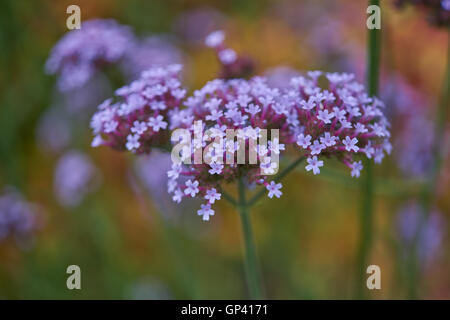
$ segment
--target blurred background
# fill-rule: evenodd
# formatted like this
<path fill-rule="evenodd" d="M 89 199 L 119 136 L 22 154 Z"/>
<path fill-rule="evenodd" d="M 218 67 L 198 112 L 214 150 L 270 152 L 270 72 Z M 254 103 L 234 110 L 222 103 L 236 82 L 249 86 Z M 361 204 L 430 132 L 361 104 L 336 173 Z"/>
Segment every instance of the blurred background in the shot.
<path fill-rule="evenodd" d="M 246 53 L 256 61 L 256 75 L 266 75 L 271 83 L 282 87 L 290 76 L 308 70 L 355 73 L 360 83 L 365 80 L 366 1 L 229 0 L 225 1 L 187 0 L 120 1 L 116 0 L 24 1 L 0 1 L 0 299 L 192 299 L 238 299 L 247 297 L 242 257 L 241 228 L 238 215 L 230 205 L 221 200 L 212 221 L 204 222 L 196 215 L 196 204 L 174 205 L 165 193 L 166 155 L 156 153 L 139 159 L 104 147 L 92 149 L 89 120 L 99 103 L 112 94 L 113 90 L 134 78 L 142 70 L 154 64 L 184 63 L 184 84 L 194 90 L 217 76 L 220 67 L 212 50 L 203 46 L 203 39 L 211 30 L 224 29 L 228 45 L 240 53 Z M 433 137 L 433 122 L 446 66 L 447 32 L 429 25 L 421 12 L 412 8 L 397 10 L 391 1 L 382 1 L 382 54 L 380 94 L 391 122 L 393 153 L 376 168 L 374 239 L 367 262 L 381 267 L 382 289 L 368 292 L 368 299 L 405 299 L 408 284 L 406 255 L 418 221 L 419 207 L 417 200 L 430 159 L 430 147 Z M 252 210 L 257 247 L 268 299 L 350 299 L 355 297 L 359 235 L 360 181 L 351 178 L 347 168 L 337 162 L 317 176 L 306 173 L 303 165 L 285 181 L 282 198 L 263 201 Z M 52 48 L 66 32 L 66 9 L 71 3 L 80 6 L 82 20 L 111 18 L 129 27 L 141 41 L 132 56 L 101 72 L 97 72 L 80 88 L 61 93 L 56 84 L 56 77 L 45 74 L 45 64 Z M 450 299 L 450 251 L 448 230 L 450 215 L 450 174 L 448 161 L 444 160 L 432 212 L 419 242 L 419 259 L 422 276 L 419 293 L 421 298 Z M 73 264 L 80 266 L 82 290 L 68 290 L 66 268 Z"/>

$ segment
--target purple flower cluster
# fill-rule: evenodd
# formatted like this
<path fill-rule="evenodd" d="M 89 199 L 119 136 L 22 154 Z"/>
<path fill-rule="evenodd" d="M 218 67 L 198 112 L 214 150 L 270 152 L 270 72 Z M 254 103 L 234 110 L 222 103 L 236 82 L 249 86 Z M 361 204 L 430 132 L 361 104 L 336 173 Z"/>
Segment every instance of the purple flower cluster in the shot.
<path fill-rule="evenodd" d="M 272 153 L 279 154 L 284 148 L 283 142 L 290 143 L 295 140 L 287 125 L 288 117 L 283 111 L 282 96 L 278 89 L 269 87 L 262 78 L 257 77 L 250 80 L 237 79 L 227 80 L 217 79 L 209 82 L 185 101 L 187 108 L 172 114 L 171 121 L 172 126 L 188 128 L 195 135 L 197 121 L 201 120 L 204 125 L 200 130 L 206 133 L 199 139 L 194 138 L 192 148 L 184 147 L 181 157 L 182 160 L 194 158 L 196 152 L 206 146 L 208 140 L 218 138 L 222 140 L 206 151 L 206 161 L 200 164 L 184 165 L 174 163 L 172 169 L 168 173 L 169 178 L 168 191 L 173 194 L 173 200 L 179 202 L 185 197 L 202 196 L 206 201 L 199 213 L 206 220 L 215 213 L 210 206 L 221 198 L 221 182 L 231 182 L 243 177 L 250 183 L 256 183 L 268 186 L 267 176 L 261 174 L 261 170 L 266 174 L 272 174 L 277 168 L 277 164 L 270 161 Z M 260 137 L 260 129 L 280 129 L 279 138 L 272 139 L 268 145 L 251 146 L 249 140 Z M 226 157 L 230 153 L 235 157 L 238 153 L 240 148 L 247 150 L 254 148 L 256 159 L 255 164 L 238 164 L 235 158 L 231 161 Z M 235 137 L 228 139 L 226 130 L 233 129 L 237 131 L 237 137 L 242 139 L 242 144 L 235 141 Z M 280 196 L 281 192 L 270 191 L 270 195 Z"/>
<path fill-rule="evenodd" d="M 77 151 L 69 151 L 61 157 L 57 164 L 54 176 L 54 190 L 57 198 L 60 203 L 65 206 L 74 206 L 79 205 L 85 196 L 89 193 L 94 190 L 97 185 L 98 175 L 97 170 L 88 156 Z"/>
<path fill-rule="evenodd" d="M 354 80 L 354 76 L 350 74 L 326 73 L 325 76 L 329 85 L 324 89 L 317 84 L 322 73 L 318 71 L 312 71 L 306 76 L 295 77 L 291 81 L 291 86 L 285 93 L 286 100 L 285 112 L 288 116 L 287 123 L 297 139 L 297 144 L 308 156 L 306 170 L 319 174 L 324 162 L 318 158 L 334 156 L 350 168 L 352 177 L 359 177 L 363 162 L 354 159 L 359 156 L 364 156 L 369 159 L 373 158 L 376 163 L 380 163 L 384 156 L 385 152 L 390 153 L 392 147 L 389 141 L 390 133 L 388 129 L 389 124 L 382 111 L 384 104 L 377 98 L 368 96 L 361 84 Z"/>
<path fill-rule="evenodd" d="M 116 91 L 117 101 L 110 99 L 101 104 L 90 122 L 95 135 L 93 146 L 104 145 L 120 150 L 128 150 L 138 154 L 148 154 L 153 147 L 169 151 L 171 142 L 177 145 L 188 142 L 180 151 L 181 162 L 174 162 L 169 173 L 168 190 L 174 201 L 179 203 L 183 198 L 200 196 L 205 201 L 198 212 L 206 220 L 215 213 L 211 206 L 222 197 L 222 184 L 242 180 L 246 183 L 264 185 L 270 198 L 281 196 L 282 184 L 268 178 L 278 171 L 278 161 L 272 161 L 273 157 L 277 158 L 286 147 L 291 146 L 300 151 L 307 160 L 306 170 L 318 174 L 326 158 L 335 157 L 351 169 L 351 177 L 359 177 L 363 167 L 361 158 L 366 157 L 380 163 L 386 153 L 391 151 L 389 124 L 382 111 L 384 104 L 375 97 L 369 97 L 361 84 L 357 82 L 352 74 L 309 72 L 304 76 L 294 76 L 280 87 L 268 84 L 265 78 L 255 77 L 249 80 L 239 79 L 214 79 L 184 100 L 186 91 L 182 89 L 179 79 L 180 65 L 151 68 L 143 73 L 139 79 Z M 205 41 L 206 45 L 215 49 L 224 67 L 231 66 L 239 60 L 237 54 L 223 45 L 224 34 L 221 30 L 210 34 Z M 189 135 L 189 139 L 174 135 L 170 141 L 169 130 L 184 129 Z M 238 156 L 243 154 L 248 161 L 240 162 Z M 198 151 L 204 161 L 196 162 Z M 231 128 L 236 133 L 230 138 L 228 132 Z M 271 138 L 267 144 L 264 140 L 269 133 Z"/>
<path fill-rule="evenodd" d="M 106 145 L 118 150 L 128 150 L 137 154 L 148 153 L 152 147 L 168 147 L 169 140 L 168 125 L 168 113 L 179 108 L 181 99 L 185 96 L 186 90 L 182 89 L 179 77 L 181 65 L 170 65 L 166 67 L 155 67 L 142 72 L 141 77 L 130 84 L 116 90 L 116 101 L 110 98 L 98 106 L 98 110 L 91 119 L 91 124 L 95 137 L 92 143 L 93 146 Z"/>
<path fill-rule="evenodd" d="M 421 223 L 421 213 L 422 211 L 419 205 L 415 203 L 410 203 L 402 207 L 397 216 L 396 225 L 400 240 L 405 248 L 409 250 L 414 243 L 414 240 L 417 235 L 417 244 L 418 256 L 423 266 L 431 262 L 437 255 L 441 247 L 444 235 L 444 227 L 441 215 L 437 211 L 433 212 Z"/>
<path fill-rule="evenodd" d="M 224 45 L 225 35 L 223 31 L 219 30 L 211 33 L 206 37 L 205 41 L 205 45 L 215 49 L 218 59 L 221 64 L 220 78 L 226 79 L 239 78 L 244 78 L 248 76 L 253 72 L 254 68 L 254 64 L 252 60 L 248 56 L 242 55 L 238 55 L 233 49 L 229 48 Z"/>
<path fill-rule="evenodd" d="M 206 221 L 214 212 L 210 206 L 220 199 L 221 183 L 234 181 L 243 176 L 248 183 L 263 184 L 269 192 L 268 197 L 280 197 L 282 184 L 268 181 L 268 175 L 278 170 L 277 163 L 270 161 L 273 153 L 280 154 L 285 146 L 297 144 L 307 158 L 306 170 L 318 174 L 325 161 L 320 159 L 334 156 L 350 168 L 352 177 L 359 177 L 363 167 L 361 157 L 373 158 L 376 163 L 380 163 L 386 153 L 391 151 L 389 140 L 388 122 L 382 112 L 383 103 L 376 98 L 368 97 L 362 85 L 355 81 L 353 75 L 345 74 L 327 73 L 328 86 L 325 90 L 318 85 L 318 79 L 323 73 L 314 70 L 305 77 L 301 76 L 292 78 L 290 87 L 282 90 L 268 86 L 263 78 L 224 80 L 217 79 L 208 83 L 185 101 L 187 108 L 172 114 L 171 123 L 174 127 L 187 127 L 195 134 L 195 122 L 201 120 L 205 125 L 201 130 L 211 131 L 203 140 L 193 140 L 193 148 L 186 147 L 181 154 L 182 160 L 195 158 L 196 150 L 205 147 L 210 138 L 222 137 L 223 145 L 216 145 L 205 153 L 210 162 L 185 166 L 175 163 L 168 174 L 170 178 L 168 189 L 173 195 L 174 201 L 179 202 L 185 197 L 202 196 L 206 201 L 199 213 Z M 228 164 L 226 151 L 238 153 L 240 147 L 249 150 L 249 138 L 260 138 L 260 129 L 279 129 L 279 137 L 271 140 L 267 147 L 259 145 L 255 147 L 259 165 L 251 164 Z M 240 145 L 225 138 L 227 129 L 239 129 L 246 144 Z M 189 177 L 182 184 L 176 180 L 181 177 Z"/>
<path fill-rule="evenodd" d="M 395 3 L 398 7 L 402 8 L 408 5 L 413 5 L 427 12 L 428 18 L 431 23 L 439 27 L 448 27 L 450 24 L 450 0 L 395 0 Z"/>
<path fill-rule="evenodd" d="M 20 241 L 33 235 L 39 225 L 37 211 L 34 205 L 25 201 L 17 191 L 8 188 L 4 194 L 0 195 L 0 240 L 10 237 Z"/>
<path fill-rule="evenodd" d="M 79 87 L 86 83 L 95 73 L 98 69 L 105 65 L 118 62 L 134 42 L 134 36 L 129 27 L 123 26 L 112 20 L 93 20 L 87 21 L 82 24 L 81 29 L 71 31 L 62 38 L 53 49 L 46 63 L 46 69 L 49 74 L 58 74 L 58 85 L 61 91 L 65 91 Z"/>

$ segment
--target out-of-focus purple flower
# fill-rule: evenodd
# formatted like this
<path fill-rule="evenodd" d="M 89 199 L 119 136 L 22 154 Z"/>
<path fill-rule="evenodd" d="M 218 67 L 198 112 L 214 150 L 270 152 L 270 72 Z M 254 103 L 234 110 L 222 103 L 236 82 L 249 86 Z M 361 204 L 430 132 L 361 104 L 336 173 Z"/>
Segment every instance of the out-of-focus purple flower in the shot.
<path fill-rule="evenodd" d="M 450 24 L 450 0 L 395 0 L 394 2 L 397 7 L 402 8 L 408 5 L 413 5 L 418 9 L 425 12 L 428 17 L 429 22 L 433 25 L 440 27 L 448 27 Z"/>
<path fill-rule="evenodd" d="M 397 163 L 403 174 L 409 177 L 423 178 L 430 168 L 432 158 L 431 156 L 433 141 L 434 129 L 434 125 L 430 118 L 430 112 L 431 108 L 434 103 L 426 96 L 410 84 L 402 77 L 398 75 L 391 75 L 382 81 L 383 100 L 391 107 L 385 110 L 386 114 L 391 120 L 396 130 L 396 134 L 393 141 L 394 147 L 394 156 Z"/>
<path fill-rule="evenodd" d="M 402 122 L 404 117 L 410 117 L 417 113 L 419 117 L 425 116 L 427 110 L 435 103 L 426 95 L 420 89 L 409 82 L 402 75 L 393 73 L 395 74 L 388 74 L 381 79 L 381 90 L 380 90 L 383 101 L 392 107 L 386 110 L 387 117 L 392 118 L 395 122 L 395 118 L 399 118 Z"/>
<path fill-rule="evenodd" d="M 20 243 L 32 237 L 36 230 L 39 228 L 38 211 L 36 206 L 24 200 L 22 196 L 15 190 L 9 187 L 4 193 L 0 195 L 0 241 L 5 239 L 11 237 Z"/>
<path fill-rule="evenodd" d="M 98 106 L 98 110 L 91 119 L 91 127 L 95 136 L 91 146 L 106 145 L 118 150 L 128 150 L 138 154 L 149 153 L 152 147 L 169 147 L 168 113 L 179 108 L 181 101 L 184 97 L 186 92 L 181 86 L 179 79 L 181 65 L 170 65 L 165 67 L 154 67 L 144 71 L 139 79 L 134 81 L 130 84 L 116 90 L 116 101 L 110 98 Z"/>
<path fill-rule="evenodd" d="M 56 153 L 61 151 L 68 146 L 72 138 L 71 131 L 71 124 L 66 114 L 61 110 L 51 107 L 41 117 L 38 122 L 36 129 L 36 142 L 40 149 L 46 152 Z"/>
<path fill-rule="evenodd" d="M 348 12 L 349 6 L 342 6 L 337 2 L 332 0 L 316 1 L 303 1 L 289 0 L 287 1 L 273 1 L 274 8 L 270 11 L 275 15 L 276 19 L 280 19 L 298 33 L 299 40 L 303 46 L 308 48 L 308 52 L 314 61 L 316 66 L 322 69 L 333 70 L 337 72 L 348 72 L 355 73 L 359 79 L 364 73 L 365 59 L 365 52 L 348 37 L 347 26 L 346 21 L 351 21 L 347 17 L 352 14 Z"/>
<path fill-rule="evenodd" d="M 328 17 L 330 12 L 336 9 L 335 2 L 333 1 L 321 1 L 320 3 L 316 1 L 304 1 L 289 0 L 283 1 L 273 2 L 273 7 L 271 11 L 277 19 L 281 19 L 293 29 L 302 33 L 313 25 L 314 27 L 319 18 L 325 15 Z"/>
<path fill-rule="evenodd" d="M 80 120 L 85 122 L 87 117 L 91 117 L 95 111 L 95 107 L 100 103 L 105 100 L 105 98 L 111 95 L 112 89 L 110 83 L 105 75 L 101 73 L 96 73 L 84 84 L 81 87 L 77 87 L 71 90 L 63 92 L 56 92 L 53 104 L 57 107 L 63 109 L 63 111 L 75 120 Z"/>
<path fill-rule="evenodd" d="M 169 171 L 171 167 L 171 157 L 169 153 L 165 153 L 155 150 L 150 153 L 152 154 L 142 156 L 136 159 L 134 168 L 135 176 L 139 178 L 141 182 L 148 192 L 152 201 L 159 210 L 163 217 L 171 219 L 173 222 L 180 217 L 181 212 L 179 207 L 172 200 L 171 196 L 167 192 L 163 186 L 167 186 L 169 179 L 166 172 Z"/>
<path fill-rule="evenodd" d="M 101 73 L 98 73 L 81 87 L 65 92 L 55 91 L 51 106 L 45 110 L 38 121 L 36 128 L 36 142 L 39 148 L 46 152 L 53 153 L 57 153 L 62 151 L 67 148 L 79 132 L 80 128 L 85 128 L 84 123 L 91 117 L 95 110 L 94 108 L 108 96 L 110 95 L 111 89 L 107 80 Z"/>
<path fill-rule="evenodd" d="M 82 23 L 81 29 L 74 30 L 69 32 L 55 45 L 46 63 L 46 71 L 51 74 L 58 74 L 58 86 L 61 91 L 65 91 L 79 87 L 86 83 L 95 73 L 101 67 L 112 63 L 116 63 L 122 58 L 129 48 L 133 47 L 135 39 L 133 34 L 129 27 L 120 25 L 114 20 L 109 19 L 107 20 L 91 20 Z"/>
<path fill-rule="evenodd" d="M 441 6 L 444 10 L 449 11 L 450 11 L 450 0 L 441 0 Z"/>
<path fill-rule="evenodd" d="M 394 144 L 396 149 L 395 156 L 399 167 L 405 175 L 412 177 L 423 178 L 429 171 L 432 161 L 432 150 L 434 131 L 434 124 L 428 119 L 414 116 L 413 118 L 407 119 L 400 131 L 397 135 Z"/>
<path fill-rule="evenodd" d="M 422 265 L 425 266 L 436 258 L 442 245 L 445 227 L 443 223 L 444 222 L 439 212 L 434 211 L 425 219 L 421 225 L 421 207 L 416 203 L 410 203 L 401 208 L 397 216 L 396 226 L 399 237 L 406 249 L 410 250 L 414 242 L 415 237 L 417 236 L 417 253 Z"/>
<path fill-rule="evenodd" d="M 152 36 L 136 42 L 134 47 L 130 49 L 125 57 L 121 66 L 125 74 L 131 79 L 136 79 L 142 71 L 149 69 L 150 67 L 165 66 L 172 64 L 181 64 L 183 59 L 181 51 L 172 43 L 166 38 L 159 36 Z"/>
<path fill-rule="evenodd" d="M 138 177 L 141 178 L 143 183 L 148 190 L 152 195 L 157 202 L 163 198 L 168 197 L 167 193 L 161 186 L 166 185 L 168 180 L 166 172 L 170 169 L 171 165 L 171 159 L 169 153 L 164 153 L 156 150 L 149 155 L 148 155 L 137 158 L 136 160 L 134 169 Z"/>
<path fill-rule="evenodd" d="M 168 193 L 164 187 L 168 185 L 169 179 L 167 172 L 170 170 L 172 161 L 169 153 L 154 150 L 148 155 L 144 155 L 137 158 L 134 165 L 134 174 L 130 174 L 130 182 L 132 187 L 138 196 L 150 197 L 151 201 L 164 219 L 167 219 L 171 224 L 184 223 L 184 217 L 182 213 L 188 211 L 192 210 L 198 205 L 195 201 L 190 199 L 184 203 L 182 207 L 178 205 L 173 201 L 172 196 Z M 184 177 L 184 182 L 188 179 Z M 144 186 L 145 190 L 140 189 Z"/>
<path fill-rule="evenodd" d="M 316 50 L 322 57 L 336 58 L 345 52 L 347 42 L 344 39 L 343 34 L 345 34 L 344 30 L 344 24 L 336 18 L 333 18 L 331 14 L 322 15 L 309 26 L 310 30 L 306 35 L 306 40 L 310 46 Z"/>
<path fill-rule="evenodd" d="M 57 199 L 63 206 L 78 206 L 87 194 L 95 190 L 98 185 L 99 179 L 99 174 L 96 168 L 88 156 L 77 151 L 69 151 L 62 156 L 57 163 L 54 175 L 54 191 Z"/>
<path fill-rule="evenodd" d="M 197 8 L 185 11 L 175 18 L 174 23 L 174 28 L 175 32 L 188 42 L 198 44 L 202 43 L 206 36 L 213 31 L 222 28 L 225 22 L 225 16 L 220 12 L 211 8 Z"/>
<path fill-rule="evenodd" d="M 267 80 L 267 84 L 272 87 L 280 88 L 281 89 L 285 89 L 290 86 L 291 79 L 295 77 L 300 75 L 300 72 L 296 70 L 289 67 L 281 66 L 266 70 L 264 75 Z"/>
<path fill-rule="evenodd" d="M 239 55 L 232 49 L 225 46 L 224 42 L 225 38 L 225 33 L 221 30 L 216 30 L 208 35 L 205 39 L 205 45 L 214 49 L 215 49 L 218 59 L 221 65 L 220 78 L 226 79 L 241 78 L 245 78 L 249 76 L 253 73 L 254 69 L 254 64 L 253 60 L 249 57 L 245 55 Z"/>

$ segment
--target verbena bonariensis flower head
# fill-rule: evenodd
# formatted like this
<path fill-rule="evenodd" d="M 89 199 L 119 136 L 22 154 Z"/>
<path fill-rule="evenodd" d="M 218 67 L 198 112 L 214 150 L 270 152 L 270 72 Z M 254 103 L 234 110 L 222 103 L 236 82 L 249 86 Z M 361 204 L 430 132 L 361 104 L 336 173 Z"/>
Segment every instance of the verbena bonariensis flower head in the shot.
<path fill-rule="evenodd" d="M 245 78 L 249 76 L 253 73 L 254 69 L 254 64 L 253 60 L 249 57 L 245 55 L 238 55 L 233 49 L 226 47 L 224 43 L 225 37 L 225 33 L 220 30 L 210 33 L 205 39 L 205 45 L 215 49 L 218 59 L 221 65 L 220 78 L 226 79 L 239 78 Z"/>
<path fill-rule="evenodd" d="M 335 157 L 349 167 L 353 177 L 359 177 L 362 166 L 362 158 L 374 158 L 375 162 L 380 163 L 385 153 L 390 151 L 388 123 L 381 110 L 383 103 L 376 98 L 368 97 L 362 85 L 355 81 L 353 75 L 330 73 L 325 74 L 328 84 L 326 88 L 319 86 L 318 79 L 323 73 L 315 71 L 305 76 L 294 77 L 289 87 L 283 90 L 269 87 L 263 78 L 224 80 L 213 80 L 186 100 L 185 104 L 188 108 L 171 114 L 171 127 L 186 127 L 195 138 L 181 149 L 181 160 L 194 159 L 194 163 L 186 166 L 174 163 L 172 169 L 168 174 L 170 178 L 168 189 L 173 195 L 173 201 L 180 202 L 183 197 L 202 196 L 206 202 L 198 212 L 206 220 L 215 213 L 210 206 L 221 197 L 221 183 L 234 181 L 241 178 L 250 183 L 263 184 L 269 192 L 268 197 L 280 197 L 282 184 L 271 180 L 268 176 L 278 171 L 278 164 L 272 161 L 274 155 L 278 156 L 287 145 L 298 145 L 307 160 L 306 170 L 318 174 L 323 164 L 323 158 Z M 234 156 L 230 164 L 227 151 L 239 153 L 242 148 L 256 151 L 256 164 L 236 163 Z M 267 144 L 250 145 L 250 139 L 261 138 L 264 129 L 278 129 L 278 136 L 271 135 L 271 141 Z M 205 163 L 195 163 L 196 150 L 205 148 L 204 157 L 210 160 Z M 235 143 L 233 135 L 230 140 L 227 134 L 229 129 L 237 130 L 237 137 L 245 139 L 243 144 Z M 195 135 L 196 129 L 206 134 L 200 137 Z M 190 179 L 181 183 L 177 180 L 181 177 Z M 209 140 L 214 140 L 212 149 L 207 144 Z M 220 142 L 216 143 L 216 138 L 221 138 Z"/>
<path fill-rule="evenodd" d="M 136 154 L 149 153 L 153 147 L 169 148 L 168 113 L 179 108 L 181 100 L 187 92 L 181 88 L 180 77 L 181 65 L 170 65 L 165 67 L 155 67 L 142 72 L 141 77 L 130 84 L 116 90 L 115 97 L 107 100 L 98 106 L 98 110 L 91 119 L 91 127 L 95 136 L 92 145 L 96 146 L 105 145 L 118 150 L 128 150 Z"/>
<path fill-rule="evenodd" d="M 450 26 L 450 0 L 395 0 L 396 5 L 401 8 L 407 5 L 413 5 L 427 12 L 428 18 L 431 24 L 440 27 L 446 27 Z"/>
<path fill-rule="evenodd" d="M 9 187 L 0 197 L 0 241 L 10 237 L 20 242 L 29 238 L 30 238 L 39 226 L 38 217 L 38 211 L 34 205 L 24 200 L 20 194 L 15 190 Z"/>
<path fill-rule="evenodd" d="M 173 113 L 171 117 L 171 127 L 176 128 L 186 128 L 189 132 L 188 143 L 181 149 L 181 160 L 194 159 L 194 164 L 184 165 L 175 162 L 168 174 L 169 178 L 168 191 L 173 194 L 173 200 L 179 202 L 185 197 L 201 196 L 205 201 L 198 213 L 203 216 L 203 220 L 209 220 L 209 216 L 214 214 L 211 205 L 221 198 L 221 184 L 243 178 L 249 183 L 264 184 L 269 190 L 269 197 L 281 196 L 281 184 L 268 183 L 268 176 L 278 170 L 277 163 L 271 162 L 271 156 L 280 153 L 284 148 L 284 144 L 295 141 L 287 123 L 288 116 L 285 112 L 280 91 L 267 85 L 263 78 L 254 78 L 250 80 L 236 79 L 227 80 L 217 79 L 209 82 L 185 101 L 187 108 Z M 262 129 L 279 129 L 278 137 L 271 136 L 271 143 L 259 145 L 251 144 L 250 139 L 261 138 L 263 133 Z M 203 163 L 197 163 L 195 159 L 196 152 L 200 151 L 206 146 Z M 245 159 L 249 159 L 248 163 L 239 163 L 237 159 L 242 151 Z M 247 150 L 253 150 L 255 157 L 251 162 Z M 174 142 L 179 142 L 179 137 L 174 135 Z M 208 149 L 208 141 L 214 141 Z M 232 128 L 235 135 L 229 135 Z M 241 140 L 235 142 L 236 137 Z"/>
<path fill-rule="evenodd" d="M 98 185 L 99 179 L 99 175 L 97 169 L 88 156 L 80 152 L 71 150 L 65 153 L 59 160 L 57 164 L 54 176 L 54 189 L 56 197 L 62 205 L 71 207 L 74 206 L 79 205 L 86 195 L 95 190 Z"/>
<path fill-rule="evenodd" d="M 298 146 L 303 150 L 308 158 L 306 170 L 318 174 L 323 164 L 322 158 L 335 157 L 351 169 L 351 177 L 359 177 L 362 167 L 361 157 L 372 159 L 377 163 L 381 163 L 385 152 L 390 153 L 392 147 L 389 141 L 390 133 L 388 129 L 389 124 L 381 109 L 385 105 L 375 97 L 369 97 L 365 91 L 363 85 L 357 82 L 352 74 L 341 73 L 324 73 L 327 85 L 323 87 L 319 85 L 319 79 L 323 74 L 318 71 L 313 71 L 304 76 L 296 77 L 291 80 L 291 87 L 287 89 L 285 93 L 289 128 L 296 136 Z"/>
<path fill-rule="evenodd" d="M 56 45 L 52 50 L 49 58 L 46 63 L 46 71 L 51 74 L 58 74 L 58 85 L 60 90 L 65 91 L 81 86 L 86 83 L 99 68 L 109 64 L 118 62 L 124 55 L 134 42 L 134 36 L 129 27 L 121 25 L 111 19 L 105 20 L 93 20 L 87 21 L 82 24 L 81 29 L 71 31 L 64 36 Z"/>

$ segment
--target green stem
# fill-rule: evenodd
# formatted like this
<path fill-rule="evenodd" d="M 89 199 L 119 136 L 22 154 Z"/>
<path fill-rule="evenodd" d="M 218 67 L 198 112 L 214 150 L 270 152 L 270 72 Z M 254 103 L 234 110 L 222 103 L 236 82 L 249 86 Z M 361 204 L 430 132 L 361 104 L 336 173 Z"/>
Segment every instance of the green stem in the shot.
<path fill-rule="evenodd" d="M 239 181 L 239 211 L 241 219 L 245 249 L 245 269 L 249 293 L 251 299 L 263 299 L 263 294 L 261 276 L 258 264 L 252 229 L 251 222 L 248 210 L 249 208 L 246 201 L 244 181 L 243 183 L 242 177 Z"/>
<path fill-rule="evenodd" d="M 432 163 L 428 177 L 423 189 L 422 201 L 424 212 L 429 212 L 431 206 L 433 202 L 433 197 L 435 193 L 443 158 L 442 150 L 444 149 L 444 143 L 445 129 L 448 118 L 448 110 L 450 103 L 450 31 L 449 29 L 447 56 L 447 67 L 443 83 L 441 100 L 437 111 L 435 124 L 434 139 L 432 151 Z"/>
<path fill-rule="evenodd" d="M 305 159 L 305 158 L 304 154 L 298 158 L 282 171 L 278 174 L 277 174 L 273 180 L 277 182 L 281 181 L 284 177 L 292 171 Z M 266 192 L 266 188 L 262 188 L 259 192 L 252 197 L 247 203 L 248 207 L 252 207 Z"/>
<path fill-rule="evenodd" d="M 365 170 L 365 177 L 362 183 L 362 202 L 360 212 L 360 235 L 357 259 L 357 279 L 356 286 L 357 284 L 356 299 L 365 299 L 366 281 L 365 282 L 367 263 L 373 239 L 373 195 L 374 191 L 373 164 L 366 161 Z"/>
<path fill-rule="evenodd" d="M 224 198 L 226 200 L 231 203 L 234 207 L 238 207 L 239 205 L 239 203 L 229 194 L 224 190 L 222 189 L 221 188 L 220 192 Z"/>
<path fill-rule="evenodd" d="M 246 192 L 244 183 L 241 177 L 238 184 L 239 194 L 239 201 L 237 201 L 231 196 L 223 190 L 221 190 L 223 197 L 227 200 L 239 210 L 241 220 L 244 239 L 245 251 L 245 269 L 249 291 L 250 297 L 253 299 L 262 299 L 263 295 L 262 283 L 261 279 L 262 279 L 257 259 L 255 244 L 254 244 L 252 228 L 249 213 L 249 209 L 263 196 L 266 191 L 265 188 L 262 189 L 248 201 L 246 199 Z M 292 171 L 304 160 L 305 156 L 302 155 L 277 175 L 273 178 L 277 182 L 284 178 L 289 173 Z"/>
<path fill-rule="evenodd" d="M 365 176 L 362 182 L 362 201 L 360 213 L 360 244 L 358 249 L 357 264 L 356 295 L 358 299 L 365 299 L 365 281 L 367 262 L 373 242 L 373 236 L 374 186 L 375 182 L 373 170 L 374 170 L 372 161 L 366 160 L 364 165 L 365 169 Z M 378 94 L 379 74 L 381 47 L 381 29 L 368 29 L 367 56 L 367 84 L 369 96 L 374 96 Z M 370 0 L 368 5 L 375 5 L 380 6 L 380 0 Z"/>
<path fill-rule="evenodd" d="M 432 159 L 432 163 L 425 182 L 421 195 L 421 214 L 414 239 L 409 259 L 408 272 L 408 297 L 411 299 L 417 299 L 421 280 L 417 252 L 418 244 L 422 228 L 428 217 L 435 199 L 436 190 L 442 165 L 443 156 L 442 152 L 444 144 L 445 129 L 448 118 L 448 110 L 450 103 L 450 28 L 448 34 L 447 65 L 443 83 L 441 100 L 436 115 L 434 136 L 433 147 L 431 153 Z"/>

